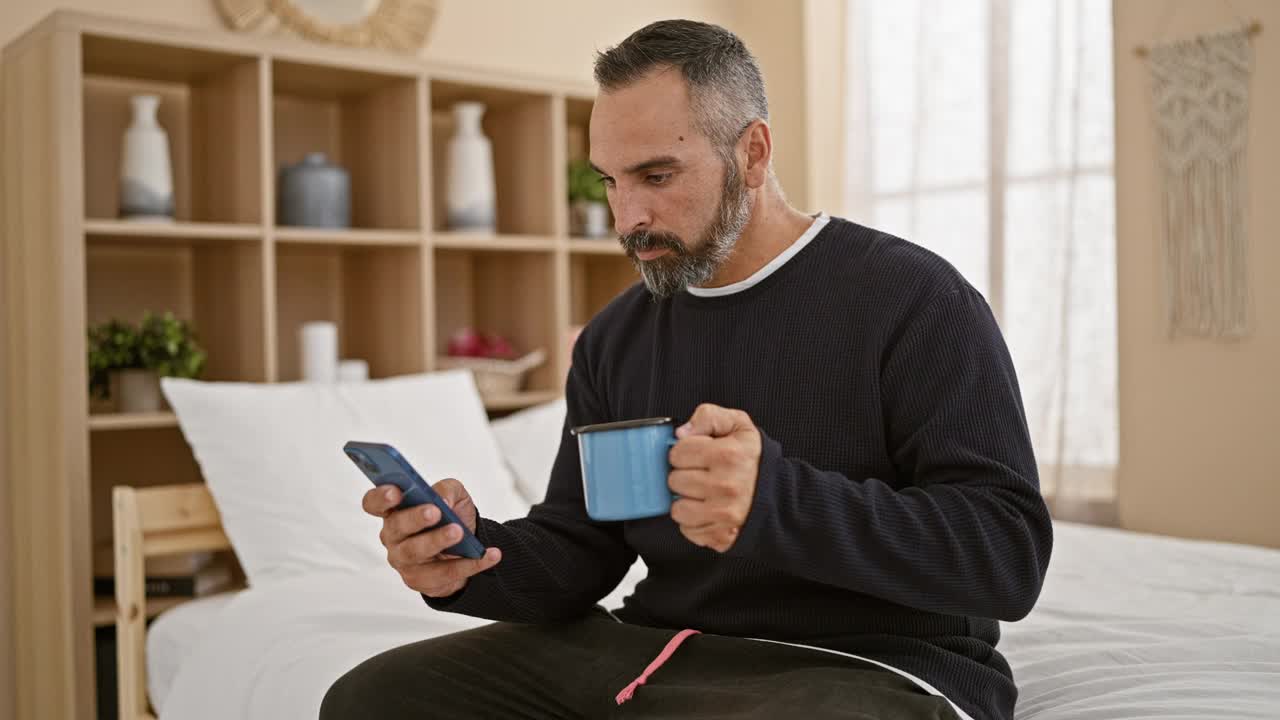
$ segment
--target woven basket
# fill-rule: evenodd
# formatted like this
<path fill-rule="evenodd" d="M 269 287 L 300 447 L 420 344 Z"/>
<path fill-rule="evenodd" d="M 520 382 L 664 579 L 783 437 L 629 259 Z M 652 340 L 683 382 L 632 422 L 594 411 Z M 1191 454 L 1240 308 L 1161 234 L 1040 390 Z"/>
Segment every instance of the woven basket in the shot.
<path fill-rule="evenodd" d="M 546 359 L 545 350 L 539 349 L 513 360 L 469 357 L 442 356 L 438 358 L 437 365 L 440 369 L 467 369 L 472 371 L 480 395 L 489 396 L 507 394 L 517 392 L 523 388 L 528 372 L 542 365 Z"/>

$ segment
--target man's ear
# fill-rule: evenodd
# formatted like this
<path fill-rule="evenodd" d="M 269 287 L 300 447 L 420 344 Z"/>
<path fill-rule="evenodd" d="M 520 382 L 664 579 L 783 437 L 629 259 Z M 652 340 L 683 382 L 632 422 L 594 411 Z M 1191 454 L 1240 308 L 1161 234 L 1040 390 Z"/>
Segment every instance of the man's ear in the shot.
<path fill-rule="evenodd" d="M 739 141 L 739 152 L 745 156 L 744 169 L 744 181 L 747 187 L 753 189 L 763 186 L 768 177 L 772 153 L 772 141 L 770 128 L 765 120 L 757 119 L 747 127 Z"/>

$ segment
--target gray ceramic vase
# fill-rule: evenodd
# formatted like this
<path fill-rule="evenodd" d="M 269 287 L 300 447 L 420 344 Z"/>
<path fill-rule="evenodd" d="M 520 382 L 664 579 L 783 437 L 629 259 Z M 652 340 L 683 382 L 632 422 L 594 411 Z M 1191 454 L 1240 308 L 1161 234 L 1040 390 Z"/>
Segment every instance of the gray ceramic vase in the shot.
<path fill-rule="evenodd" d="M 324 153 L 308 153 L 300 163 L 280 168 L 278 180 L 278 221 L 279 225 L 333 228 L 349 228 L 351 220 L 350 178 L 346 170 L 328 162 Z"/>

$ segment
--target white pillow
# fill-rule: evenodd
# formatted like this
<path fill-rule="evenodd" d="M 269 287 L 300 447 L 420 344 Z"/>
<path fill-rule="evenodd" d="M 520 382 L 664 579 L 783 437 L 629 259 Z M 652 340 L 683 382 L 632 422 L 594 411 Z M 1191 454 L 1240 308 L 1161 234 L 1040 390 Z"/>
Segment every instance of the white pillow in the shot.
<path fill-rule="evenodd" d="M 502 454 L 514 474 L 517 488 L 528 503 L 535 504 L 541 502 L 545 497 L 553 464 L 559 449 L 566 413 L 566 402 L 562 397 L 554 401 L 530 408 L 493 421 L 491 427 Z"/>
<path fill-rule="evenodd" d="M 483 515 L 501 520 L 521 513 L 521 502 L 509 472 L 502 463 L 470 372 L 456 371 L 341 384 L 291 383 L 275 384 L 215 383 L 167 378 L 161 383 L 219 509 L 225 530 L 252 585 L 319 570 L 358 570 L 385 563 L 385 551 L 378 539 L 381 521 L 361 511 L 361 496 L 372 486 L 341 450 L 347 440 L 382 442 L 395 446 L 428 482 L 454 476 L 465 484 Z"/>

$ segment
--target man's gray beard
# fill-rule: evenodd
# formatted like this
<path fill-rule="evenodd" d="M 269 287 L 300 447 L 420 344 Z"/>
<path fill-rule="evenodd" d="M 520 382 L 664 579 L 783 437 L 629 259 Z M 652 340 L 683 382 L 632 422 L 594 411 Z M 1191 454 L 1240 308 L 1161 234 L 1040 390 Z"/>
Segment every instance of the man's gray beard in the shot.
<path fill-rule="evenodd" d="M 632 253 L 632 259 L 650 292 L 657 298 L 670 297 L 692 286 L 699 286 L 710 280 L 731 255 L 751 215 L 751 199 L 734 166 L 730 163 L 716 219 L 709 225 L 699 243 L 690 249 L 679 243 L 661 243 L 673 252 L 651 261 L 639 261 Z M 643 245 L 643 235 L 638 241 Z"/>

